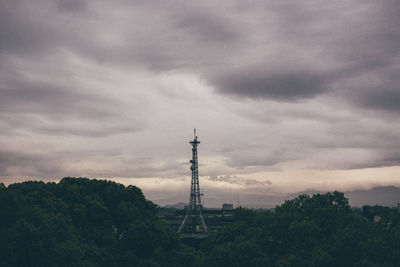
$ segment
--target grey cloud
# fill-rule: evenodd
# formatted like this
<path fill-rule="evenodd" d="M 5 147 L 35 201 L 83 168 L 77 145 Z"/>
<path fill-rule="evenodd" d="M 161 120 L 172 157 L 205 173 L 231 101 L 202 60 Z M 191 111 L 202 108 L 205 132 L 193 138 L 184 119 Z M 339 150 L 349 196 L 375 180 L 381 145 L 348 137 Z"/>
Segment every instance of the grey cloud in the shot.
<path fill-rule="evenodd" d="M 400 133 L 389 125 L 385 123 L 375 124 L 371 117 L 371 122 L 363 124 L 365 122 L 336 124 L 330 132 L 330 135 L 323 138 L 314 138 L 302 148 L 304 152 L 303 155 L 299 154 L 297 159 L 308 159 L 312 164 L 311 168 L 320 169 L 327 169 L 331 170 L 340 169 L 344 170 L 387 167 L 400 165 L 400 147 L 397 143 Z M 396 120 L 392 123 L 398 123 Z"/>
<path fill-rule="evenodd" d="M 176 169 L 172 167 L 168 167 L 164 166 L 163 167 L 145 166 L 138 166 L 136 167 L 119 169 L 119 170 L 114 169 L 114 170 L 110 169 L 104 170 L 99 169 L 83 170 L 79 170 L 75 173 L 84 173 L 85 176 L 94 177 L 124 177 L 147 178 L 152 178 L 156 177 L 158 178 L 167 179 L 179 177 L 182 177 L 182 171 Z"/>
<path fill-rule="evenodd" d="M 56 25 L 53 20 L 52 23 L 47 23 L 53 19 L 49 6 L 45 6 L 41 3 L 37 3 L 37 5 L 31 5 L 31 3 L 25 3 L 22 1 L 0 1 L 0 51 L 11 53 L 26 57 L 39 54 L 54 52 L 54 48 L 63 40 L 65 40 L 62 34 L 55 26 Z"/>
<path fill-rule="evenodd" d="M 85 19 L 80 18 L 75 22 L 72 17 L 62 16 L 42 2 L 43 8 L 29 8 L 29 5 L 5 4 L 3 20 L 2 48 L 8 50 L 18 49 L 19 53 L 30 51 L 32 55 L 40 51 L 48 53 L 59 46 L 77 54 L 99 62 L 147 69 L 158 72 L 179 70 L 196 73 L 213 86 L 218 93 L 246 99 L 269 99 L 281 101 L 294 101 L 311 98 L 333 90 L 332 83 L 336 83 L 336 89 L 347 79 L 357 80 L 357 76 L 361 71 L 381 69 L 388 65 L 398 53 L 399 31 L 397 26 L 399 5 L 396 1 L 351 3 L 330 3 L 323 7 L 313 1 L 304 3 L 228 4 L 215 5 L 186 3 L 174 4 L 129 4 L 121 2 L 103 3 L 104 9 L 98 8 Z M 85 9 L 85 1 L 64 1 L 60 0 L 55 3 L 63 9 L 72 11 Z M 91 22 L 90 18 L 100 19 L 102 14 L 111 16 L 110 20 L 121 19 L 124 23 L 111 27 Z M 111 32 L 119 41 L 102 42 L 100 31 Z M 46 8 L 48 18 L 55 22 L 53 27 L 43 20 L 41 10 Z M 261 20 L 254 22 L 249 19 L 255 12 Z M 122 12 L 119 19 L 108 9 Z M 319 65 L 332 66 L 321 73 Z M 225 8 L 233 12 L 229 15 L 220 14 Z M 286 66 L 275 66 L 279 61 L 288 62 Z M 284 43 L 288 52 L 279 52 Z M 346 98 L 348 94 L 339 92 L 340 97 Z M 247 8 L 234 8 L 236 4 Z M 306 59 L 291 65 L 300 58 Z M 358 98 L 352 98 L 354 104 Z M 146 24 L 146 31 L 141 29 Z M 133 15 L 127 16 L 130 10 Z M 76 28 L 75 23 L 82 25 Z"/>
<path fill-rule="evenodd" d="M 212 82 L 216 87 L 217 92 L 246 99 L 250 98 L 292 101 L 316 96 L 323 93 L 332 93 L 340 97 L 351 106 L 356 105 L 366 109 L 389 110 L 397 112 L 398 108 L 393 97 L 399 90 L 397 86 L 399 80 L 386 77 L 397 63 L 399 56 L 400 30 L 397 26 L 400 22 L 399 15 L 400 6 L 397 1 L 374 2 L 366 1 L 358 3 L 338 2 L 333 2 L 321 7 L 316 1 L 306 1 L 301 3 L 268 3 L 255 7 L 271 14 L 275 19 L 263 22 L 272 30 L 271 37 L 273 41 L 289 46 L 288 52 L 284 54 L 278 53 L 272 57 L 266 57 L 265 61 L 266 71 L 262 66 L 237 68 L 239 69 L 230 73 L 225 70 L 216 74 Z M 365 89 L 363 85 L 359 84 L 360 75 L 366 73 L 379 79 L 387 80 L 385 83 Z M 284 61 L 296 61 L 298 71 L 293 71 L 293 67 L 280 68 L 280 65 L 274 67 L 276 57 Z M 296 53 L 303 50 L 302 58 L 298 63 Z M 354 83 L 351 89 L 345 87 L 349 81 Z M 318 70 L 319 66 L 324 70 L 322 75 Z M 260 49 L 260 56 L 263 55 Z"/>
<path fill-rule="evenodd" d="M 139 120 L 133 121 L 132 120 L 126 121 L 117 120 L 120 116 L 121 107 L 127 104 L 108 97 L 94 94 L 78 88 L 69 89 L 62 85 L 45 82 L 40 82 L 33 80 L 27 80 L 21 76 L 7 84 L 8 88 L 0 88 L 0 107 L 2 123 L 6 128 L 19 129 L 28 129 L 35 132 L 52 135 L 64 135 L 64 134 L 96 137 L 109 135 L 117 133 L 130 132 L 141 130 L 143 126 Z"/>
<path fill-rule="evenodd" d="M 144 165 L 139 163 L 132 167 L 121 171 L 126 177 L 151 177 L 172 178 L 181 177 L 189 173 L 186 167 L 187 166 L 183 166 L 177 162 L 169 161 L 160 164 L 162 165 L 152 162 L 152 164 L 146 164 Z M 121 176 L 121 174 L 118 175 Z"/>
<path fill-rule="evenodd" d="M 319 160 L 315 160 L 311 166 L 307 167 L 324 170 L 348 170 L 363 169 L 374 168 L 391 167 L 400 165 L 400 151 L 393 152 L 389 152 L 382 150 L 376 149 L 378 150 L 365 150 L 359 153 L 355 153 L 352 158 L 351 150 L 345 152 L 336 156 L 339 158 L 332 157 L 332 155 L 335 155 L 335 150 L 327 151 L 325 153 L 319 152 L 324 155 Z M 369 154 L 371 156 L 367 158 L 362 157 Z"/>
<path fill-rule="evenodd" d="M 214 176 L 209 176 L 208 179 L 212 181 L 225 182 L 225 183 L 243 185 L 247 187 L 258 186 L 268 186 L 272 185 L 272 182 L 268 180 L 259 181 L 254 179 L 246 179 L 246 178 L 234 175 L 218 175 Z"/>
<path fill-rule="evenodd" d="M 50 116 L 62 115 L 63 117 L 74 116 L 90 117 L 93 116 L 108 116 L 107 111 L 95 107 L 107 103 L 106 99 L 93 95 L 90 96 L 84 92 L 80 93 L 66 88 L 60 88 L 59 85 L 54 85 L 43 83 L 32 82 L 28 83 L 22 83 L 18 81 L 18 83 L 7 88 L 0 88 L 0 97 L 1 105 L 0 109 L 2 113 L 24 113 L 28 112 L 41 113 L 46 113 Z M 92 110 L 96 108 L 96 112 Z"/>
<path fill-rule="evenodd" d="M 61 10 L 63 11 L 72 12 L 78 12 L 86 9 L 87 8 L 87 4 L 85 1 L 81 0 L 56 0 L 57 7 Z"/>
<path fill-rule="evenodd" d="M 391 111 L 400 112 L 400 87 L 395 89 L 382 89 L 379 91 L 368 92 L 359 96 L 359 102 L 363 107 L 370 108 L 374 108 Z"/>
<path fill-rule="evenodd" d="M 270 140 L 266 146 L 262 145 L 262 141 L 258 144 L 254 144 L 258 142 L 256 140 L 252 140 L 253 144 L 248 144 L 247 147 L 235 147 L 235 149 L 225 154 L 227 158 L 226 163 L 229 166 L 238 169 L 247 169 L 251 172 L 258 168 L 271 168 L 278 164 L 295 159 L 299 156 L 298 151 L 299 148 L 294 146 L 293 140 L 285 140 L 285 137 L 282 136 L 276 140 Z"/>
<path fill-rule="evenodd" d="M 381 167 L 396 166 L 400 165 L 400 147 L 397 141 L 400 136 L 400 131 L 396 128 L 392 128 L 392 125 L 397 125 L 400 121 L 391 117 L 385 119 L 379 115 L 376 117 L 366 114 L 364 118 L 358 122 L 352 122 L 343 123 L 340 127 L 336 126 L 331 126 L 330 130 L 331 136 L 326 139 L 324 143 L 317 144 L 316 147 L 320 149 L 323 155 L 326 150 L 325 166 L 330 169 L 336 168 L 339 169 L 357 169 Z M 342 149 L 349 152 L 341 153 L 338 159 L 330 159 L 329 154 Z M 353 155 L 352 151 L 361 151 Z M 320 160 L 323 161 L 322 157 Z"/>
<path fill-rule="evenodd" d="M 236 168 L 245 168 L 257 166 L 272 166 L 283 161 L 285 159 L 280 156 L 271 155 L 267 156 L 257 155 L 253 155 L 251 151 L 246 153 L 241 153 L 241 155 L 234 155 L 230 156 L 228 160 L 226 162 L 227 165 Z"/>
<path fill-rule="evenodd" d="M 111 121 L 113 120 L 101 119 L 101 117 L 87 119 L 81 118 L 79 120 L 75 119 L 60 120 L 60 116 L 54 119 L 50 119 L 33 115 L 21 114 L 13 114 L 8 116 L 4 115 L 0 115 L 1 122 L 0 124 L 3 128 L 0 133 L 16 134 L 21 130 L 27 131 L 44 135 L 59 136 L 70 136 L 68 135 L 84 137 L 105 137 L 117 134 L 131 133 L 142 130 L 141 126 L 137 125 L 130 125 L 126 123 L 116 122 L 117 123 Z M 70 115 L 66 115 L 68 118 Z"/>
<path fill-rule="evenodd" d="M 336 91 L 331 94 L 343 99 L 343 102 L 346 102 L 354 108 L 358 108 L 366 110 L 389 112 L 396 114 L 400 113 L 400 106 L 399 102 L 400 98 L 400 89 L 399 85 L 400 81 L 398 74 L 400 70 L 398 63 L 393 61 L 400 58 L 400 56 L 398 56 L 387 60 L 385 65 L 376 66 L 372 69 L 359 70 L 359 72 L 349 76 L 338 84 Z"/>
<path fill-rule="evenodd" d="M 247 186 L 268 186 L 272 185 L 272 182 L 268 180 L 262 181 L 260 181 L 252 179 L 246 179 L 245 184 Z"/>
<path fill-rule="evenodd" d="M 21 179 L 25 177 L 33 177 L 37 178 L 46 179 L 56 178 L 59 174 L 63 173 L 63 169 L 60 165 L 60 162 L 52 156 L 47 156 L 42 154 L 38 154 L 26 152 L 23 153 L 19 152 L 10 151 L 6 151 L 0 150 L 0 175 L 4 177 L 10 176 L 14 177 L 17 176 Z"/>
<path fill-rule="evenodd" d="M 389 112 L 392 120 L 400 111 L 398 68 L 400 35 L 399 6 L 398 1 L 336 1 L 322 6 L 318 1 L 256 3 L 252 2 L 157 2 L 111 1 L 87 2 L 76 0 L 57 0 L 53 1 L 0 1 L 0 120 L 2 139 L 6 143 L 22 132 L 43 136 L 74 135 L 82 137 L 108 137 L 116 133 L 138 133 L 146 127 L 153 127 L 135 139 L 124 139 L 124 145 L 133 142 L 130 153 L 141 153 L 148 148 L 155 160 L 147 162 L 121 157 L 114 160 L 125 163 L 118 166 L 118 170 L 81 170 L 92 175 L 132 175 L 140 177 L 162 176 L 167 177 L 183 175 L 188 172 L 173 161 L 157 165 L 158 159 L 167 154 L 165 145 L 155 142 L 161 123 L 165 132 L 201 121 L 201 115 L 207 116 L 205 126 L 215 126 L 211 135 L 224 134 L 224 126 L 233 134 L 214 147 L 218 155 L 227 159 L 225 167 L 233 167 L 238 174 L 267 170 L 287 161 L 314 159 L 318 164 L 335 168 L 359 168 L 398 165 L 397 141 L 398 133 L 384 143 L 382 132 L 369 132 L 371 128 L 381 127 L 383 131 L 394 131 L 395 123 L 381 125 L 378 118 L 384 118 Z M 198 99 L 189 94 L 186 99 L 195 99 L 188 105 L 177 100 L 171 105 L 166 105 L 167 100 L 153 93 L 152 88 L 163 86 L 155 82 L 147 86 L 141 86 L 148 80 L 128 80 L 130 74 L 157 79 L 162 75 L 190 76 L 190 81 L 179 84 L 178 88 L 190 87 L 201 88 L 196 79 L 212 91 L 199 92 L 198 96 L 208 96 Z M 362 162 L 353 159 L 351 153 L 340 154 L 342 161 L 321 160 L 326 150 L 349 148 L 365 148 L 372 156 Z M 115 87 L 101 94 L 93 84 L 103 83 L 98 77 L 120 72 L 126 80 L 114 79 Z M 11 159 L 22 164 L 35 157 L 43 161 L 40 155 L 25 156 L 8 154 Z M 77 159 L 88 160 L 80 151 L 76 151 Z M 166 116 L 154 121 L 153 113 Z M 374 112 L 373 118 L 356 123 L 369 115 Z M 99 150 L 106 155 L 109 150 L 106 146 Z M 173 105 L 183 106 L 187 109 L 175 110 Z M 339 131 L 324 129 L 330 124 Z M 142 93 L 147 96 L 136 100 L 132 100 Z M 39 173 L 38 169 L 25 172 L 32 174 Z M 177 89 L 178 94 L 187 94 L 185 90 Z M 95 68 L 114 71 L 96 72 Z M 109 143 L 119 143 L 117 137 Z M 223 152 L 218 146 L 228 147 Z M 141 146 L 147 142 L 153 143 L 147 146 Z M 47 78 L 43 82 L 38 76 Z M 143 98 L 152 99 L 146 103 Z"/>
<path fill-rule="evenodd" d="M 334 109 L 322 109 L 307 103 L 303 103 L 298 105 L 310 105 L 309 109 L 298 109 L 307 112 L 314 108 L 319 112 L 319 116 L 306 116 L 300 112 L 298 116 L 292 113 L 292 104 L 282 104 L 280 108 L 275 105 L 263 108 L 261 104 L 257 102 L 253 106 L 253 113 L 258 113 L 268 118 L 264 120 L 257 118 L 256 122 L 265 124 L 260 133 L 249 133 L 245 147 L 237 144 L 231 146 L 229 150 L 220 151 L 227 158 L 226 164 L 243 174 L 266 170 L 275 171 L 286 165 L 299 163 L 306 168 L 330 170 L 340 169 L 344 170 L 396 166 L 400 165 L 400 147 L 397 141 L 400 136 L 398 128 L 399 119 L 394 116 L 384 116 L 380 113 L 370 112 L 365 112 L 365 110 L 345 111 L 339 106 Z M 278 109 L 278 114 L 271 114 L 270 109 Z M 278 118 L 274 121 L 268 120 L 269 115 Z M 249 118 L 256 117 L 249 114 Z"/>
<path fill-rule="evenodd" d="M 261 99 L 271 99 L 281 101 L 295 101 L 299 99 L 311 98 L 324 92 L 327 90 L 327 86 L 323 78 L 317 74 L 305 71 L 300 69 L 294 72 L 283 71 L 283 72 L 274 74 L 264 70 L 262 66 L 256 66 L 258 67 L 246 68 L 232 71 L 232 72 L 217 77 L 214 82 L 219 93 L 232 95 L 244 98 Z"/>
<path fill-rule="evenodd" d="M 240 32 L 236 30 L 231 28 L 229 23 L 225 20 L 220 18 L 225 14 L 214 14 L 211 9 L 205 11 L 201 11 L 196 9 L 189 8 L 186 13 L 180 12 L 176 14 L 175 21 L 175 25 L 179 28 L 184 29 L 192 38 L 201 40 L 203 42 L 220 42 L 224 43 L 228 42 L 237 41 L 240 36 Z"/>
<path fill-rule="evenodd" d="M 180 163 L 173 161 L 160 162 L 150 158 L 133 157 L 129 155 L 119 153 L 115 154 L 109 151 L 103 155 L 101 148 L 97 149 L 92 149 L 84 147 L 69 151 L 64 149 L 48 147 L 39 152 L 0 150 L 0 176 L 4 178 L 9 177 L 20 177 L 18 178 L 31 177 L 48 180 L 60 178 L 66 176 L 71 176 L 104 177 L 136 177 L 145 178 L 149 177 L 170 178 L 182 177 L 189 172 Z M 90 162 L 95 163 L 96 168 L 92 168 Z M 81 162 L 85 162 L 90 164 L 78 164 Z"/>
<path fill-rule="evenodd" d="M 208 179 L 212 181 L 224 182 L 234 184 L 244 184 L 245 179 L 243 177 L 239 177 L 235 175 L 216 175 L 214 176 L 209 176 Z"/>

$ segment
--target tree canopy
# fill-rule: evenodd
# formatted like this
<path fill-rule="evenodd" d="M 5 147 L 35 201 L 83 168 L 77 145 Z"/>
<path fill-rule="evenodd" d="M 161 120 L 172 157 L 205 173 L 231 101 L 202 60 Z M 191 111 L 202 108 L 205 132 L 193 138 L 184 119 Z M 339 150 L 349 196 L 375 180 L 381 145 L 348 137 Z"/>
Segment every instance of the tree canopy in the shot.
<path fill-rule="evenodd" d="M 313 196 L 301 195 L 294 199 L 287 201 L 273 211 L 258 213 L 245 209 L 237 209 L 236 214 L 237 221 L 224 229 L 221 233 L 211 235 L 201 247 L 206 255 L 205 261 L 208 266 L 397 266 L 400 261 L 400 217 L 398 213 L 388 221 L 379 223 L 372 223 L 365 218 L 356 214 L 351 210 L 347 200 L 342 193 L 334 192 L 333 193 L 319 194 Z"/>
<path fill-rule="evenodd" d="M 145 199 L 140 189 L 134 186 L 125 186 L 109 181 L 80 178 L 64 178 L 59 183 L 25 182 L 0 187 L 0 266 L 181 266 L 196 260 L 191 249 L 183 246 L 177 235 L 165 226 L 155 215 L 155 204 Z"/>
<path fill-rule="evenodd" d="M 354 213 L 343 193 L 337 192 L 312 195 L 301 195 L 278 206 L 273 210 L 258 212 L 240 207 L 235 211 L 233 223 L 223 228 L 221 232 L 211 233 L 201 244 L 192 247 L 184 244 L 177 234 L 170 229 L 156 216 L 156 205 L 146 199 L 139 188 L 132 186 L 124 186 L 115 182 L 82 178 L 64 178 L 59 183 L 27 182 L 12 184 L 8 186 L 0 185 L 0 266 L 397 266 L 400 261 L 400 213 L 389 212 L 384 208 L 364 208 L 363 214 Z M 384 214 L 378 224 L 370 221 L 374 209 Z"/>

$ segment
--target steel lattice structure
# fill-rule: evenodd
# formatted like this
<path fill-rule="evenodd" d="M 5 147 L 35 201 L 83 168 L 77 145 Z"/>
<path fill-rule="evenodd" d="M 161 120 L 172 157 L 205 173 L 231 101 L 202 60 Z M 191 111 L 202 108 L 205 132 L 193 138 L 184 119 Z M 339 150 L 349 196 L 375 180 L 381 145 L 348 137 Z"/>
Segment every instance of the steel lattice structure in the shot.
<path fill-rule="evenodd" d="M 202 211 L 201 196 L 199 184 L 198 165 L 197 145 L 201 142 L 197 140 L 196 129 L 194 129 L 194 140 L 189 142 L 192 146 L 192 158 L 190 161 L 191 165 L 190 169 L 192 174 L 191 183 L 189 204 L 187 208 L 186 214 L 178 231 L 178 233 L 186 234 L 203 233 L 207 233 L 207 227 L 204 221 Z"/>

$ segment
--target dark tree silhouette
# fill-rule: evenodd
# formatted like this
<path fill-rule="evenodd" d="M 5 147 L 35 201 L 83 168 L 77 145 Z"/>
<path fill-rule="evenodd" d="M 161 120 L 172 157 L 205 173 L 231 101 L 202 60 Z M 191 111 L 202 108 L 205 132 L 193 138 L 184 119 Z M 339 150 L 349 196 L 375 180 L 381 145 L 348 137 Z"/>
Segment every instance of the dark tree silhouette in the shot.
<path fill-rule="evenodd" d="M 200 244 L 200 250 L 187 246 L 156 215 L 156 205 L 145 199 L 140 189 L 134 186 L 125 186 L 109 181 L 80 178 L 64 178 L 58 183 L 28 182 L 18 183 L 7 186 L 0 184 L 0 266 L 262 266 L 397 266 L 400 261 L 400 213 L 383 207 L 365 207 L 360 215 L 352 211 L 343 193 L 335 192 L 311 196 L 301 195 L 278 206 L 273 210 L 258 212 L 242 208 L 236 209 L 234 222 L 217 233 L 209 233 L 209 237 Z M 371 221 L 372 214 L 381 214 L 382 218 L 377 224 Z"/>
<path fill-rule="evenodd" d="M 140 189 L 134 186 L 127 187 L 113 182 L 101 180 L 91 180 L 84 178 L 64 178 L 58 183 L 26 182 L 0 187 L 0 266 L 170 266 L 191 265 L 195 259 L 192 250 L 181 243 L 177 235 L 166 227 L 155 215 L 155 205 L 145 199 Z"/>
<path fill-rule="evenodd" d="M 202 245 L 202 250 L 207 256 L 204 264 L 210 266 L 397 266 L 400 261 L 400 236 L 399 213 L 391 218 L 389 223 L 373 223 L 355 213 L 351 210 L 343 193 L 335 192 L 324 194 L 318 194 L 311 197 L 307 195 L 302 195 L 277 207 L 274 212 L 270 211 L 257 213 L 244 209 L 237 209 L 236 214 L 237 222 L 227 227 L 220 233 L 212 235 Z"/>

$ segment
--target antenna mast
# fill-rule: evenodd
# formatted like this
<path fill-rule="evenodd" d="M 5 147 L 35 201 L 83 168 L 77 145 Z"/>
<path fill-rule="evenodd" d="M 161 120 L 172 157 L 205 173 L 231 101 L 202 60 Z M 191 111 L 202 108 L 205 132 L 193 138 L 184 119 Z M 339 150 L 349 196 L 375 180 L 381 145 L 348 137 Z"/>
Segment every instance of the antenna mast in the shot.
<path fill-rule="evenodd" d="M 207 229 L 202 213 L 203 208 L 201 202 L 201 196 L 199 184 L 198 165 L 197 146 L 201 142 L 197 140 L 196 129 L 194 129 L 194 137 L 193 141 L 188 142 L 192 145 L 192 158 L 190 161 L 191 165 L 190 169 L 192 174 L 191 183 L 189 204 L 187 208 L 186 214 L 178 231 L 178 233 L 194 234 L 195 233 L 207 233 Z"/>

